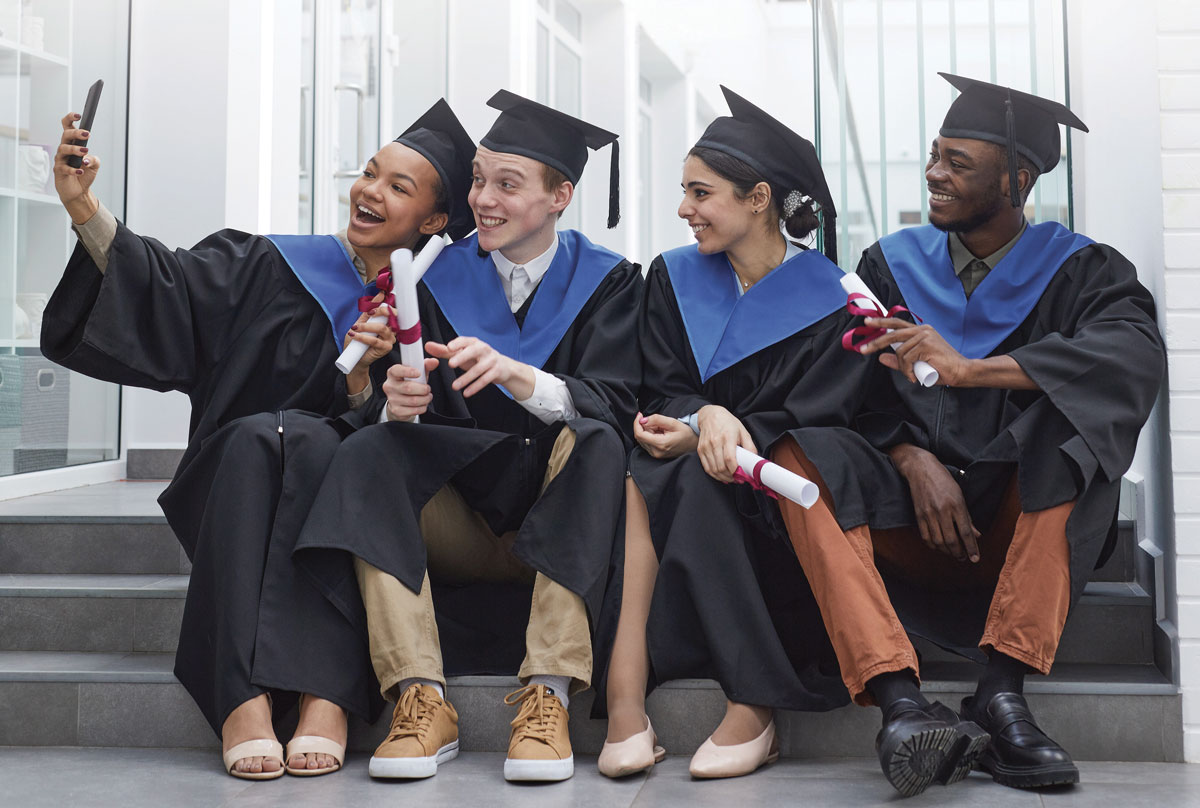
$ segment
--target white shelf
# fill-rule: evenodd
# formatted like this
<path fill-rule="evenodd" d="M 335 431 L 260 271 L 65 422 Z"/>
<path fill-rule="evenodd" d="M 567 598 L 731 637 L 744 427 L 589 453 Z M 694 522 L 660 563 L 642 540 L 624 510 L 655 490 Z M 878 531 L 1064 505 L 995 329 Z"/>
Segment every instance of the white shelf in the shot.
<path fill-rule="evenodd" d="M 0 38 L 0 52 L 13 52 L 18 53 L 52 64 L 64 67 L 69 67 L 69 60 L 65 58 L 43 50 L 38 50 L 29 48 L 15 41 L 5 38 Z"/>
<path fill-rule="evenodd" d="M 4 187 L 0 187 L 0 197 L 15 198 L 15 199 L 53 205 L 60 205 L 61 203 L 57 195 L 38 192 L 26 191 Z"/>
<path fill-rule="evenodd" d="M 0 349 L 27 348 L 40 348 L 40 340 L 37 338 L 26 338 L 24 339 L 0 339 Z"/>

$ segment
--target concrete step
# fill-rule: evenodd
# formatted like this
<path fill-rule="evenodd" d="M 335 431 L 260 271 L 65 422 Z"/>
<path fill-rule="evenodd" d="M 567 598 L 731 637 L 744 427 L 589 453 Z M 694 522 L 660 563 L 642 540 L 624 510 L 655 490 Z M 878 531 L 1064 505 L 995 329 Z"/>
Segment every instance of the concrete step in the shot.
<path fill-rule="evenodd" d="M 30 575 L 0 575 L 0 651 L 174 652 L 189 578 L 185 575 Z M 1145 664 L 1153 662 L 1153 601 L 1136 583 L 1091 582 L 1068 621 L 1059 649 L 1058 660 L 1063 663 L 1118 664 Z M 959 658 L 923 640 L 915 642 L 925 662 L 953 662 Z"/>
<path fill-rule="evenodd" d="M 1149 664 L 1154 662 L 1154 635 L 1155 627 L 1153 598 L 1136 583 L 1092 581 L 1088 583 L 1075 610 L 1069 617 L 1058 648 L 1057 659 L 1059 663 L 1112 664 Z M 914 638 L 914 644 L 924 662 L 957 662 L 961 658 L 921 638 Z"/>
<path fill-rule="evenodd" d="M 0 651 L 153 652 L 171 652 L 175 650 L 188 582 L 187 575 L 0 575 Z"/>
<path fill-rule="evenodd" d="M 174 680 L 170 655 L 0 652 L 0 746 L 218 747 L 217 740 L 182 687 Z M 1031 677 L 1025 690 L 1042 726 L 1081 760 L 1181 761 L 1182 755 L 1180 691 L 1150 665 L 1059 665 L 1050 677 Z M 824 714 L 781 712 L 776 716 L 783 755 L 792 757 L 871 756 L 879 719 L 877 710 L 848 706 Z M 648 709 L 660 739 L 672 754 L 691 754 L 719 722 L 725 702 L 723 693 L 709 680 L 686 680 L 662 686 L 648 699 Z M 447 693 L 461 715 L 460 736 L 464 751 L 505 751 L 513 709 L 502 704 L 504 696 L 519 685 L 514 677 L 461 677 L 450 681 Z M 931 663 L 926 666 L 925 693 L 953 706 L 972 690 L 977 667 L 968 663 Z M 597 755 L 604 738 L 605 722 L 588 718 L 593 696 L 590 690 L 572 698 L 570 723 L 574 749 L 581 754 Z M 386 734 L 390 714 L 386 711 L 374 725 L 351 721 L 351 749 L 369 752 Z M 294 715 L 281 717 L 276 730 L 286 738 L 294 725 Z"/>
<path fill-rule="evenodd" d="M 156 501 L 167 483 L 123 481 L 82 487 L 0 502 L 0 572 L 12 574 L 47 574 L 70 573 L 101 574 L 177 574 L 190 572 L 190 564 L 169 527 Z"/>

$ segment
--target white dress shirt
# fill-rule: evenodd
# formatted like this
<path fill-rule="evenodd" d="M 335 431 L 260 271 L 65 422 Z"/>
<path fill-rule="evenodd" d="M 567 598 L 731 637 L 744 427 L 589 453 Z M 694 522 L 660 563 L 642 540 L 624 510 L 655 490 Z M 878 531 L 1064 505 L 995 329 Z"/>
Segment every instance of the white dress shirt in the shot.
<path fill-rule="evenodd" d="M 559 241 L 556 233 L 553 242 L 546 251 L 523 265 L 515 264 L 498 251 L 492 251 L 491 256 L 511 311 L 515 314 L 528 299 L 549 268 L 556 254 Z M 533 393 L 525 400 L 514 400 L 537 418 L 547 424 L 573 419 L 579 415 L 566 383 L 557 377 L 531 365 L 535 381 Z M 386 404 L 379 420 L 390 421 Z"/>

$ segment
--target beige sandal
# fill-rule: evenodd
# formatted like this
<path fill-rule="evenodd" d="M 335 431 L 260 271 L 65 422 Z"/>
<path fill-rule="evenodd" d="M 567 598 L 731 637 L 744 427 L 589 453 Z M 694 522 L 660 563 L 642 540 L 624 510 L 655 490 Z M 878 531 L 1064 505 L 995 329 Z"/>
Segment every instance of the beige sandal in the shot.
<path fill-rule="evenodd" d="M 252 780 L 264 780 L 275 779 L 282 776 L 285 772 L 285 762 L 283 756 L 283 747 L 278 741 L 263 739 L 255 739 L 238 744 L 223 754 L 224 765 L 228 773 L 237 778 Z M 239 772 L 234 769 L 235 764 L 243 759 L 252 757 L 276 758 L 280 763 L 280 767 L 277 771 L 249 772 Z"/>
<path fill-rule="evenodd" d="M 298 776 L 315 776 L 331 773 L 340 769 L 343 765 L 345 753 L 345 745 L 341 745 L 325 737 L 309 735 L 295 737 L 287 744 L 286 759 L 289 763 L 293 756 L 305 754 L 322 754 L 332 756 L 336 761 L 336 766 L 314 769 L 286 767 L 287 774 Z"/>

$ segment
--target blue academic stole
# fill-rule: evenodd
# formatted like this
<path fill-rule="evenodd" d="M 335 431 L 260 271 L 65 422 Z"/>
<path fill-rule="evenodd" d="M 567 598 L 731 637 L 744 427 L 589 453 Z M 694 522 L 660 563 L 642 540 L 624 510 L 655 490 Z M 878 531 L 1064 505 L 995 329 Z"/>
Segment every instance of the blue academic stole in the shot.
<path fill-rule="evenodd" d="M 363 296 L 373 296 L 377 293 L 374 282 L 364 285 L 351 257 L 337 237 L 332 235 L 267 235 L 268 239 L 274 244 L 299 281 L 323 310 L 331 326 L 334 343 L 340 351 L 346 334 L 359 317 L 358 299 Z"/>
<path fill-rule="evenodd" d="M 1057 271 L 1069 257 L 1094 242 L 1054 221 L 1028 226 L 1016 244 L 988 274 L 968 299 L 954 270 L 949 251 L 947 234 L 929 225 L 904 229 L 880 239 L 879 244 L 907 308 L 936 330 L 958 352 L 970 359 L 985 358 L 1022 323 L 1034 308 Z"/>
<path fill-rule="evenodd" d="M 703 382 L 747 357 L 800 331 L 846 305 L 847 296 L 839 284 L 844 272 L 816 250 L 807 250 L 783 262 L 739 297 L 732 265 L 723 252 L 710 255 L 701 254 L 696 244 L 667 251 L 662 256 L 680 309 L 688 339 Z"/>
<path fill-rule="evenodd" d="M 623 259 L 618 254 L 594 244 L 576 230 L 558 232 L 558 246 L 550 266 L 540 281 L 522 327 L 518 326 L 505 295 L 495 264 L 489 254 L 480 255 L 477 234 L 445 247 L 422 280 L 456 334 L 479 338 L 504 355 L 541 369 L 588 300 L 607 276 Z"/>

